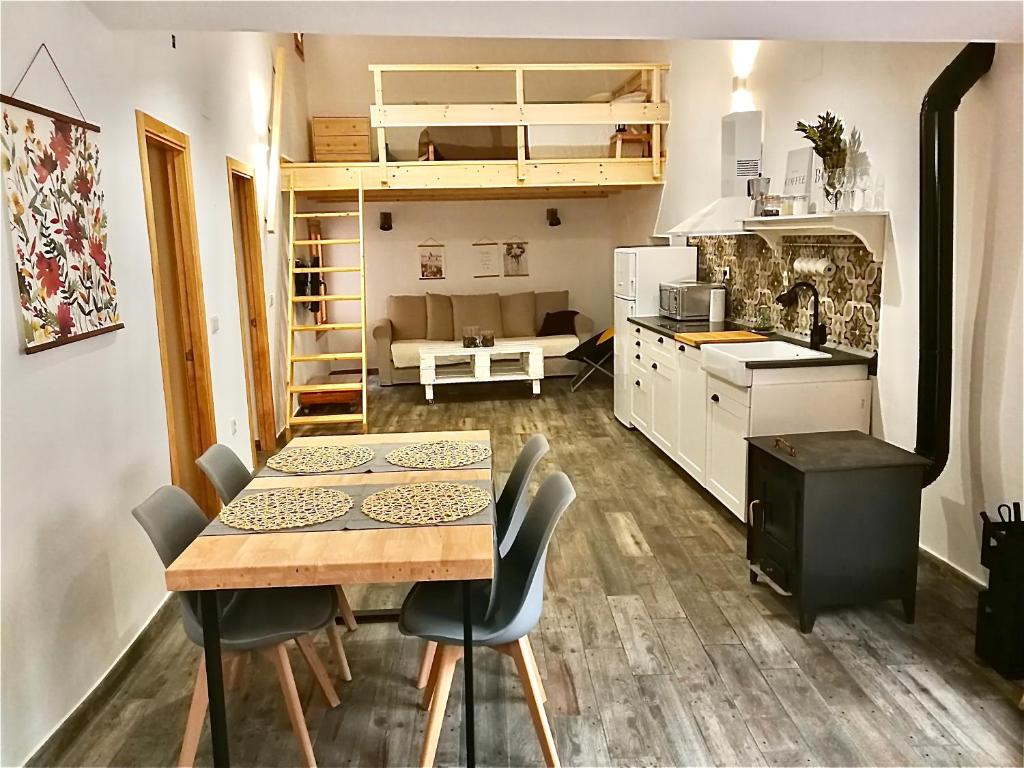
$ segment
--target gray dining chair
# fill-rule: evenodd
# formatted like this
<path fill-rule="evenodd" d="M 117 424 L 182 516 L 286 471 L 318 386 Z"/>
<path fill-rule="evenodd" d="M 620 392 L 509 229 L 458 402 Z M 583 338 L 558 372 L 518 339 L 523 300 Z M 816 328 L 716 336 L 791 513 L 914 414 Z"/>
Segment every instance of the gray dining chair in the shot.
<path fill-rule="evenodd" d="M 218 443 L 209 447 L 200 457 L 196 459 L 196 463 L 204 473 L 216 490 L 223 504 L 228 504 L 242 491 L 252 478 L 252 474 L 233 450 L 227 446 Z"/>
<path fill-rule="evenodd" d="M 211 446 L 195 461 L 216 490 L 223 504 L 227 505 L 247 486 L 253 476 L 235 452 L 227 446 L 218 443 Z M 356 631 L 358 624 L 343 588 L 339 584 L 335 589 L 338 601 L 339 612 L 349 631 Z M 343 679 L 352 680 L 346 662 L 343 666 Z"/>
<path fill-rule="evenodd" d="M 547 766 L 559 766 L 558 756 L 544 709 L 544 696 L 538 668 L 527 636 L 539 621 L 542 611 L 545 567 L 548 544 L 559 519 L 576 496 L 571 481 L 559 471 L 545 478 L 524 517 L 521 528 L 507 555 L 496 562 L 494 582 L 496 599 L 490 607 L 486 598 L 490 585 L 485 581 L 471 582 L 471 588 L 477 595 L 472 622 L 473 645 L 490 647 L 514 659 L 544 758 Z M 421 582 L 413 587 L 402 606 L 398 629 L 405 635 L 418 637 L 439 643 L 422 703 L 428 708 L 427 724 L 419 764 L 424 767 L 433 765 L 442 724 L 457 661 L 462 657 L 463 641 L 462 582 Z"/>
<path fill-rule="evenodd" d="M 495 508 L 495 537 L 498 557 L 505 557 L 519 530 L 527 508 L 527 495 L 531 479 L 538 464 L 551 447 L 543 434 L 535 434 L 527 441 L 521 450 L 501 491 L 497 496 Z M 428 641 L 424 646 L 417 677 L 417 689 L 423 689 L 426 685 L 437 646 L 436 642 Z M 494 597 L 493 590 L 488 603 L 493 602 Z"/>
<path fill-rule="evenodd" d="M 302 587 L 224 591 L 220 600 L 221 647 L 225 665 L 225 680 L 228 688 L 234 687 L 250 652 L 258 652 L 270 659 L 275 666 L 294 734 L 302 752 L 304 765 L 315 768 L 316 762 L 285 642 L 294 639 L 318 686 L 332 708 L 341 704 L 337 692 L 313 644 L 310 633 L 327 627 L 333 645 L 344 655 L 340 629 L 333 620 L 337 611 L 336 592 L 330 587 Z M 165 567 L 169 566 L 205 528 L 209 521 L 187 492 L 173 486 L 163 486 L 131 512 L 148 535 Z M 178 763 L 182 766 L 193 766 L 208 704 L 205 654 L 199 661 Z M 203 646 L 203 633 L 198 596 L 195 592 L 177 592 L 185 634 L 195 644 Z"/>

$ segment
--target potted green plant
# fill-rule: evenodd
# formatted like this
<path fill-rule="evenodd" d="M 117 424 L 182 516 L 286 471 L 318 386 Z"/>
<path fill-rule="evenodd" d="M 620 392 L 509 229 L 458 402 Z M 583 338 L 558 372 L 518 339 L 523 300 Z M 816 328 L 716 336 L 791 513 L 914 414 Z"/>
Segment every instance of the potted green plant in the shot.
<path fill-rule="evenodd" d="M 812 125 L 798 120 L 795 130 L 811 142 L 814 152 L 822 159 L 824 175 L 823 181 L 825 196 L 834 210 L 839 210 L 847 158 L 848 142 L 843 138 L 844 126 L 840 118 L 826 111 L 823 115 L 819 115 L 817 123 Z"/>

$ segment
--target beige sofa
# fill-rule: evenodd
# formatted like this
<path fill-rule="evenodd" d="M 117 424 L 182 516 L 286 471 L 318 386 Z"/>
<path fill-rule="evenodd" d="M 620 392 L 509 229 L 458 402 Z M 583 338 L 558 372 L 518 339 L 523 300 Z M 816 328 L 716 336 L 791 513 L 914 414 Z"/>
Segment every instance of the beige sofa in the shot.
<path fill-rule="evenodd" d="M 513 294 L 446 295 L 429 293 L 425 295 L 391 295 L 387 301 L 387 317 L 374 327 L 373 336 L 376 347 L 380 383 L 384 386 L 395 384 L 419 382 L 419 349 L 423 344 L 460 340 L 462 327 L 477 326 L 482 330 L 494 330 L 496 337 L 508 340 L 531 340 L 544 349 L 545 376 L 576 375 L 579 364 L 563 356 L 593 334 L 593 321 L 582 314 L 575 314 L 573 334 L 536 336 L 547 313 L 569 310 L 568 290 L 549 292 L 525 292 Z"/>

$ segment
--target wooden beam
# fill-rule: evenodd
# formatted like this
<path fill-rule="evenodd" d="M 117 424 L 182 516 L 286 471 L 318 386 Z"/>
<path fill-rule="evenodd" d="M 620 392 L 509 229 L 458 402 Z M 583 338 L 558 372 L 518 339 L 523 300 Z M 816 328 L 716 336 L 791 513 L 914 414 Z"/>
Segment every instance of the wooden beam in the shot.
<path fill-rule="evenodd" d="M 387 166 L 387 149 L 385 131 L 384 126 L 377 126 L 371 121 L 377 128 L 378 161 L 380 173 L 380 183 L 384 185 L 388 184 Z M 374 104 L 371 108 L 371 112 L 375 109 L 380 109 L 384 108 L 382 75 L 381 71 L 373 70 L 374 96 Z"/>
<path fill-rule="evenodd" d="M 667 124 L 669 120 L 669 105 L 665 103 L 557 103 L 553 104 L 505 104 L 377 105 L 371 106 L 371 124 L 380 130 L 386 127 L 414 127 L 448 125 L 471 126 L 475 125 L 500 126 L 599 124 Z"/>
<path fill-rule="evenodd" d="M 280 140 L 283 98 L 285 51 L 284 47 L 278 47 L 274 52 L 271 100 L 271 110 L 269 130 L 270 147 L 268 168 L 269 174 L 267 189 L 267 203 L 265 207 L 266 225 L 267 232 L 276 232 L 276 215 L 279 192 Z"/>
<path fill-rule="evenodd" d="M 517 176 L 520 181 L 525 181 L 526 128 L 522 125 L 517 125 Z M 516 86 L 516 104 L 521 107 L 525 102 L 524 73 L 522 67 L 515 70 Z"/>
<path fill-rule="evenodd" d="M 651 144 L 652 166 L 652 174 L 654 178 L 660 178 L 662 173 L 661 150 L 661 146 L 662 128 L 660 124 L 651 124 L 651 131 L 652 137 Z M 661 100 L 661 73 L 657 71 L 651 73 L 652 75 L 650 86 L 651 101 L 658 104 Z"/>
<path fill-rule="evenodd" d="M 639 63 L 619 62 L 605 63 L 566 63 L 512 64 L 389 64 L 369 65 L 368 70 L 372 72 L 478 72 L 508 71 L 513 72 L 517 70 L 532 71 L 625 71 L 651 69 L 667 70 L 671 66 L 667 63 Z"/>

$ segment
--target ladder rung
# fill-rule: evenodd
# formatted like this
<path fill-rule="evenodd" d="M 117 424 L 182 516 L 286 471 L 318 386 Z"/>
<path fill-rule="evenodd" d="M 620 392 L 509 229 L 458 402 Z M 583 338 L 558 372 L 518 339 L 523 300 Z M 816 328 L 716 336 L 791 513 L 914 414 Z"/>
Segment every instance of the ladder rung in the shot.
<path fill-rule="evenodd" d="M 293 245 L 327 245 L 350 244 L 356 244 L 360 243 L 360 238 L 333 238 L 331 239 L 306 239 L 293 241 Z"/>
<path fill-rule="evenodd" d="M 360 301 L 363 296 L 356 294 L 352 295 L 342 294 L 326 294 L 322 295 L 315 295 L 295 296 L 291 299 L 293 303 L 314 303 L 324 301 Z"/>
<path fill-rule="evenodd" d="M 360 391 L 363 387 L 362 382 L 350 382 L 346 383 L 328 383 L 316 384 L 294 385 L 290 386 L 290 392 L 295 393 L 329 392 L 336 391 Z"/>
<path fill-rule="evenodd" d="M 357 273 L 361 271 L 361 268 L 357 266 L 325 266 L 323 267 L 297 267 L 293 270 L 295 274 L 314 273 Z"/>
<path fill-rule="evenodd" d="M 294 214 L 295 218 L 303 218 L 312 219 L 327 218 L 350 217 L 355 217 L 359 216 L 359 211 L 342 211 L 340 212 L 312 212 L 298 213 Z"/>
<path fill-rule="evenodd" d="M 310 362 L 321 361 L 344 360 L 361 360 L 364 355 L 360 352 L 345 352 L 341 353 L 320 353 L 308 355 L 294 355 L 290 358 L 292 362 Z"/>
<path fill-rule="evenodd" d="M 333 331 L 356 330 L 361 330 L 362 326 L 360 323 L 326 323 L 315 325 L 295 325 L 290 329 L 294 332 L 313 331 Z"/>
<path fill-rule="evenodd" d="M 360 413 L 354 414 L 325 415 L 303 416 L 292 416 L 289 420 L 290 424 L 300 425 L 307 424 L 311 425 L 318 424 L 347 423 L 360 423 L 364 421 L 364 415 Z"/>

